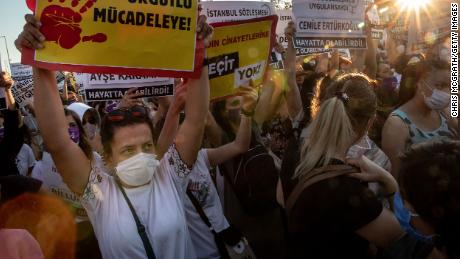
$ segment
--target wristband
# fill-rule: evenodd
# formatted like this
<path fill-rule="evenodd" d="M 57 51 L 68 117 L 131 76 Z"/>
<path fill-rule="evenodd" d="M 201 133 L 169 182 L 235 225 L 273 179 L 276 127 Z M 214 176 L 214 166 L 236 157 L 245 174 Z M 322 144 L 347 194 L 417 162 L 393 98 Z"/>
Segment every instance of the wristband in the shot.
<path fill-rule="evenodd" d="M 204 58 L 203 63 L 203 67 L 204 67 L 209 65 L 209 62 L 207 58 Z"/>
<path fill-rule="evenodd" d="M 243 109 L 241 109 L 241 114 L 247 117 L 253 117 L 255 113 L 255 110 L 254 110 L 250 112 L 247 111 Z"/>

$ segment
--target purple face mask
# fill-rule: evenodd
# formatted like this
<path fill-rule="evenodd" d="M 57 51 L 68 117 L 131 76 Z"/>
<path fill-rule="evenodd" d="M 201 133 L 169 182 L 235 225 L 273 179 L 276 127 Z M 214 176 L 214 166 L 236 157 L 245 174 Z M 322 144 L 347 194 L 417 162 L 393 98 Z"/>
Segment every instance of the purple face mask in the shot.
<path fill-rule="evenodd" d="M 392 76 L 394 77 L 390 77 L 383 79 L 382 86 L 383 88 L 390 89 L 392 90 L 396 88 L 397 86 L 398 81 L 397 81 L 396 77 Z"/>
<path fill-rule="evenodd" d="M 73 141 L 78 144 L 80 140 L 80 135 L 79 128 L 76 126 L 72 126 L 68 128 L 69 135 L 72 140 Z"/>

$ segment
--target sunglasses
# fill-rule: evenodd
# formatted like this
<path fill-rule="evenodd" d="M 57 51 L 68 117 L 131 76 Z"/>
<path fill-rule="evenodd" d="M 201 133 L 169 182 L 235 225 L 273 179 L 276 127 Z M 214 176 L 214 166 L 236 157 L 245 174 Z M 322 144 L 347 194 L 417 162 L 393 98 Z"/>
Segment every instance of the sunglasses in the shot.
<path fill-rule="evenodd" d="M 147 107 L 137 105 L 130 108 L 125 108 L 117 109 L 112 111 L 106 115 L 109 121 L 114 122 L 120 122 L 128 118 L 148 118 L 149 111 Z"/>

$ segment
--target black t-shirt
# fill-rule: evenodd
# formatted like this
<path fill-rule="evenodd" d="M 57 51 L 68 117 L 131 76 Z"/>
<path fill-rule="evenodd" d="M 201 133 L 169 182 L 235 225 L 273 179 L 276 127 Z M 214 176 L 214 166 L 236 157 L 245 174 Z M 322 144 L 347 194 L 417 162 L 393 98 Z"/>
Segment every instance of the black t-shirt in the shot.
<path fill-rule="evenodd" d="M 24 142 L 24 137 L 22 133 L 19 128 L 19 110 L 7 110 L 9 109 L 3 111 L 4 117 L 4 137 L 2 141 L 0 141 L 0 176 L 15 175 L 19 175 L 16 163 L 16 158 Z"/>
<path fill-rule="evenodd" d="M 290 258 L 313 258 L 317 259 L 326 258 L 367 258 L 369 242 L 358 235 L 354 232 L 378 217 L 382 210 L 382 205 L 369 188 L 358 180 L 345 176 L 340 176 L 321 181 L 310 186 L 301 194 L 288 216 L 289 249 Z"/>
<path fill-rule="evenodd" d="M 34 193 L 38 192 L 42 185 L 41 181 L 29 177 L 21 176 L 5 176 L 0 178 L 0 204 L 6 201 L 14 198 L 24 193 L 29 192 Z"/>
<path fill-rule="evenodd" d="M 280 173 L 280 178 L 283 191 L 284 199 L 286 202 L 290 194 L 299 181 L 292 178 L 295 172 L 297 166 L 300 159 L 300 149 L 299 145 L 301 145 L 302 140 L 292 137 L 289 141 L 287 147 L 285 151 L 285 156 L 282 162 Z"/>

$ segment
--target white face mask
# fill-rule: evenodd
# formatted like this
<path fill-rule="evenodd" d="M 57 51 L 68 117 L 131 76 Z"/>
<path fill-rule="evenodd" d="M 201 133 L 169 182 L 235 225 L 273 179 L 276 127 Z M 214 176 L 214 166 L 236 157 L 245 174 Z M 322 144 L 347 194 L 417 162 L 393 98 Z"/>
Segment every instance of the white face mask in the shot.
<path fill-rule="evenodd" d="M 90 123 L 86 123 L 83 127 L 87 136 L 90 140 L 92 140 L 96 134 L 98 130 L 96 125 Z"/>
<path fill-rule="evenodd" d="M 153 176 L 160 164 L 160 162 L 156 159 L 156 155 L 144 153 L 140 153 L 132 157 L 119 163 L 116 168 L 116 173 L 119 178 L 125 183 L 131 186 L 138 187 L 146 184 L 150 182 Z"/>
<path fill-rule="evenodd" d="M 435 110 L 442 110 L 449 106 L 450 102 L 450 94 L 447 93 L 443 91 L 436 89 L 432 89 L 432 88 L 428 86 L 432 91 L 432 95 L 424 98 L 425 103 L 430 109 Z"/>
<path fill-rule="evenodd" d="M 449 49 L 445 49 L 445 48 L 440 51 L 439 56 L 440 60 L 447 62 L 449 62 L 451 57 L 450 58 L 450 53 Z"/>

